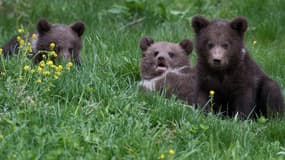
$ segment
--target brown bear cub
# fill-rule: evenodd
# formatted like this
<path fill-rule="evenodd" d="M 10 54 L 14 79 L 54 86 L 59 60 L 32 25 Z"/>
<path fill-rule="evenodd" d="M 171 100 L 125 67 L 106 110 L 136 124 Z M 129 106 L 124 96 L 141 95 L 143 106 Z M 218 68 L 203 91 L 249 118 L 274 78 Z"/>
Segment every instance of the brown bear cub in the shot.
<path fill-rule="evenodd" d="M 160 91 L 164 90 L 167 97 L 174 95 L 178 98 L 185 101 L 189 104 L 193 104 L 194 90 L 194 81 L 195 83 L 194 71 L 191 67 L 191 65 L 188 57 L 192 51 L 193 47 L 192 43 L 189 39 L 182 40 L 179 44 L 167 42 L 156 42 L 150 37 L 145 36 L 141 39 L 140 43 L 140 47 L 142 52 L 142 56 L 140 64 L 140 69 L 141 79 L 140 85 L 144 90 L 153 91 Z"/>
<path fill-rule="evenodd" d="M 64 58 L 64 59 L 73 60 L 76 64 L 80 64 L 80 50 L 82 47 L 82 42 L 81 37 L 83 34 L 86 26 L 82 22 L 78 22 L 68 26 L 60 24 L 50 24 L 46 19 L 40 19 L 37 24 L 37 32 L 29 35 L 28 39 L 31 44 L 32 51 L 31 56 L 34 62 L 36 63 L 40 62 L 43 58 L 42 57 L 43 52 L 38 51 L 50 51 L 50 44 L 53 43 L 55 44 L 54 50 L 57 55 L 57 59 Z M 18 41 L 17 42 L 17 36 L 10 40 L 7 44 L 2 47 L 3 49 L 4 56 L 11 55 L 15 52 L 17 54 L 20 45 Z"/>
<path fill-rule="evenodd" d="M 231 21 L 219 20 L 210 21 L 201 16 L 195 16 L 192 20 L 192 27 L 195 32 L 195 49 L 198 56 L 197 63 L 197 85 L 195 93 L 195 103 L 201 106 L 205 105 L 209 98 L 209 91 L 214 89 L 215 93 L 213 99 L 213 103 L 214 105 L 212 109 L 216 112 L 220 111 L 226 115 L 233 116 L 237 115 L 242 118 L 246 118 L 257 115 L 272 116 L 283 114 L 284 108 L 284 104 L 283 99 L 279 85 L 265 74 L 250 56 L 244 45 L 244 34 L 247 28 L 247 20 L 243 17 L 237 17 Z M 206 106 L 207 110 L 210 110 L 210 106 Z"/>

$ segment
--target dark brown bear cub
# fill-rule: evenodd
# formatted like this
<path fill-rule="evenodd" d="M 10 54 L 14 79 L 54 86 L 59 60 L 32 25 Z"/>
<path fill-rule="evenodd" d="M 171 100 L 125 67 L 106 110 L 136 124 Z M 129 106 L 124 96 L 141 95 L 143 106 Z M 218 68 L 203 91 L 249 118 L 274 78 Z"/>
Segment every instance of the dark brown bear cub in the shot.
<path fill-rule="evenodd" d="M 158 91 L 165 90 L 168 97 L 172 95 L 176 96 L 180 99 L 185 101 L 189 104 L 193 104 L 194 90 L 194 81 L 195 83 L 194 71 L 191 67 L 189 60 L 189 55 L 192 51 L 193 47 L 191 41 L 186 39 L 180 42 L 179 44 L 167 42 L 154 42 L 151 37 L 143 37 L 140 42 L 140 47 L 142 51 L 142 56 L 140 66 L 140 71 L 142 80 L 140 84 L 145 90 Z"/>
<path fill-rule="evenodd" d="M 267 76 L 254 61 L 250 56 L 244 45 L 244 34 L 247 28 L 247 20 L 243 17 L 238 17 L 231 21 L 219 20 L 210 21 L 201 16 L 195 16 L 192 20 L 192 26 L 195 32 L 195 48 L 198 56 L 197 63 L 197 75 L 198 77 L 195 98 L 196 103 L 201 106 L 205 105 L 209 97 L 209 90 L 215 90 L 213 111 L 220 111 L 225 114 L 231 116 L 238 114 L 239 117 L 246 118 L 255 115 L 260 115 L 269 116 L 282 114 L 284 110 L 283 106 L 284 104 L 282 95 L 278 84 Z M 206 107 L 209 111 L 209 106 Z"/>
<path fill-rule="evenodd" d="M 83 34 L 85 29 L 85 25 L 81 22 L 75 23 L 69 26 L 60 24 L 50 24 L 46 19 L 39 19 L 37 26 L 37 32 L 33 34 L 30 34 L 28 38 L 31 44 L 32 52 L 31 54 L 34 61 L 36 64 L 42 60 L 42 53 L 37 51 L 50 51 L 50 44 L 52 43 L 56 44 L 54 49 L 57 55 L 57 58 L 62 58 L 70 60 L 73 59 L 76 64 L 80 64 L 80 50 L 82 47 L 82 42 L 81 37 Z M 4 56 L 10 55 L 14 53 L 18 54 L 18 50 L 20 45 L 18 41 L 17 42 L 17 37 L 13 37 L 7 44 L 2 47 L 3 49 Z"/>

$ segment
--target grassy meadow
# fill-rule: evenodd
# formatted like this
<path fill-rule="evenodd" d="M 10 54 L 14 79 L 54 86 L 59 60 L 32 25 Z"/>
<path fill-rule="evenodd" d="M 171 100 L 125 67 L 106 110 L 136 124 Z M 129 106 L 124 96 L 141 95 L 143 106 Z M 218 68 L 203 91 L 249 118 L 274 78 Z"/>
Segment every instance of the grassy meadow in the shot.
<path fill-rule="evenodd" d="M 246 45 L 252 56 L 270 77 L 278 81 L 285 94 L 285 0 L 250 0 L 246 1 L 232 0 L 159 0 L 155 1 L 147 0 L 48 0 L 0 0 L 0 47 L 16 34 L 19 28 L 23 28 L 25 32 L 34 31 L 39 18 L 44 17 L 51 22 L 69 24 L 79 20 L 84 22 L 86 26 L 86 31 L 83 36 L 84 44 L 81 54 L 82 66 L 79 68 L 64 62 L 57 64 L 62 66 L 60 77 L 55 78 L 55 71 L 45 75 L 39 74 L 36 66 L 23 54 L 7 59 L 1 57 L 0 68 L 0 159 L 95 159 L 102 160 L 145 159 L 143 160 L 168 159 L 186 160 L 191 159 L 285 159 L 285 119 L 270 119 L 246 120 L 242 121 L 234 118 L 225 118 L 214 114 L 204 115 L 201 111 L 184 104 L 174 98 L 166 99 L 157 93 L 144 94 L 138 91 L 140 50 L 137 44 L 142 36 L 149 35 L 158 40 L 177 42 L 185 38 L 193 39 L 193 31 L 191 27 L 191 17 L 198 14 L 203 15 L 210 19 L 221 18 L 230 20 L 237 16 L 247 16 L 249 27 L 246 34 Z M 194 51 L 191 56 L 194 66 L 196 57 Z"/>

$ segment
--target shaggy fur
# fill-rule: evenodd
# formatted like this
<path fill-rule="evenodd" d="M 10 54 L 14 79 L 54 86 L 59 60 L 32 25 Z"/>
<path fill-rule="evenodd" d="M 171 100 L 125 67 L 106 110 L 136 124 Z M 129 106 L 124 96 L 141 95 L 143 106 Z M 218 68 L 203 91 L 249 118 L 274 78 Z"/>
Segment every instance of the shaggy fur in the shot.
<path fill-rule="evenodd" d="M 210 21 L 201 16 L 195 16 L 192 20 L 192 26 L 195 32 L 195 49 L 198 55 L 197 70 L 198 79 L 195 98 L 196 103 L 201 106 L 205 105 L 209 98 L 209 90 L 215 90 L 214 101 L 214 111 L 220 111 L 226 115 L 233 116 L 237 114 L 242 118 L 246 118 L 252 115 L 262 115 L 267 116 L 280 114 L 284 112 L 284 104 L 282 95 L 278 84 L 267 76 L 254 61 L 250 56 L 244 45 L 244 34 L 247 28 L 247 20 L 243 17 L 238 17 L 231 21 L 219 20 Z M 209 106 L 207 106 L 207 110 L 210 110 Z"/>

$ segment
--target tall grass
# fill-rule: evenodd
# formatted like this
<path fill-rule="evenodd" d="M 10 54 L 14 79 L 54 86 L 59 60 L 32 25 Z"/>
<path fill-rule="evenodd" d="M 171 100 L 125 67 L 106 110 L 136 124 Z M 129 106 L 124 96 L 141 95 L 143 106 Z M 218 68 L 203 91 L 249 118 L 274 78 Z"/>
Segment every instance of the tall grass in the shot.
<path fill-rule="evenodd" d="M 149 1 L 145 0 L 95 1 L 86 0 L 74 1 L 69 0 L 63 1 L 51 0 L 47 1 L 27 0 L 1 0 L 0 5 L 0 44 L 4 44 L 11 37 L 16 34 L 17 28 L 22 27 L 27 31 L 34 31 L 37 20 L 43 16 L 52 22 L 68 24 L 80 20 L 85 21 L 84 46 L 81 56 L 82 60 L 82 67 L 78 68 L 74 67 L 55 82 L 48 92 L 26 76 L 19 79 L 25 65 L 32 65 L 30 61 L 21 55 L 0 61 L 0 70 L 0 90 L 0 159 L 157 159 L 161 158 L 168 159 L 284 159 L 285 135 L 285 119 L 275 119 L 255 121 L 249 120 L 242 121 L 232 118 L 227 118 L 216 115 L 205 115 L 200 111 L 182 103 L 174 98 L 166 99 L 157 93 L 144 94 L 138 91 L 139 71 L 138 65 L 140 56 L 138 41 L 144 35 L 150 35 L 156 40 L 164 40 L 178 42 L 185 38 L 193 39 L 193 32 L 190 24 L 192 15 L 201 14 L 211 19 L 216 18 L 231 19 L 240 15 L 248 17 L 249 27 L 246 36 L 247 47 L 254 58 L 269 76 L 278 81 L 284 91 L 285 85 L 285 60 L 284 47 L 285 21 L 284 16 L 285 2 L 280 0 L 273 1 L 265 0 L 234 1 L 218 0 L 202 0 Z M 194 64 L 196 56 L 193 51 L 191 58 Z M 170 154 L 168 150 L 174 150 L 175 154 Z M 144 20 L 135 23 L 140 17 Z"/>

